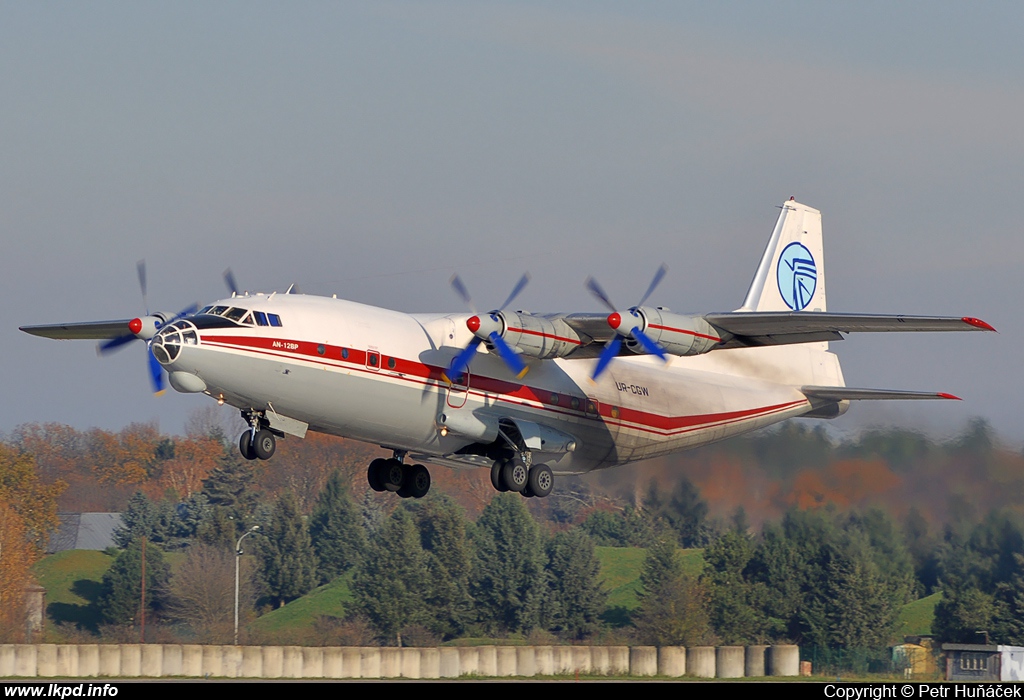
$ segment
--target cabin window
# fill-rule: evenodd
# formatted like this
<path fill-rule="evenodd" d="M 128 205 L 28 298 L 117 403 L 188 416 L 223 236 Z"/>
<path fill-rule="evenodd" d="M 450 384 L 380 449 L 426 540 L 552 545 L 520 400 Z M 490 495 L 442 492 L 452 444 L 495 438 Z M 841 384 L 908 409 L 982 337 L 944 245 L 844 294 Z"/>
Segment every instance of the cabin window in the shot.
<path fill-rule="evenodd" d="M 553 405 L 558 405 L 559 403 L 559 395 L 556 393 L 552 393 L 550 397 L 550 403 Z"/>
<path fill-rule="evenodd" d="M 326 349 L 324 345 L 322 344 L 318 344 L 317 347 L 317 351 L 318 355 L 322 356 L 325 355 Z"/>
<path fill-rule="evenodd" d="M 580 406 L 580 401 L 577 397 L 573 397 L 571 400 L 571 405 L 572 409 L 578 410 Z"/>
<path fill-rule="evenodd" d="M 347 348 L 342 348 L 341 351 L 341 355 L 342 359 L 348 359 L 349 355 L 349 352 Z"/>
<path fill-rule="evenodd" d="M 397 364 L 396 359 L 393 357 L 389 357 L 388 360 L 388 368 L 393 370 L 396 368 Z"/>
<path fill-rule="evenodd" d="M 268 314 L 268 318 L 272 327 L 281 327 L 282 325 L 281 319 L 279 315 L 275 314 Z"/>

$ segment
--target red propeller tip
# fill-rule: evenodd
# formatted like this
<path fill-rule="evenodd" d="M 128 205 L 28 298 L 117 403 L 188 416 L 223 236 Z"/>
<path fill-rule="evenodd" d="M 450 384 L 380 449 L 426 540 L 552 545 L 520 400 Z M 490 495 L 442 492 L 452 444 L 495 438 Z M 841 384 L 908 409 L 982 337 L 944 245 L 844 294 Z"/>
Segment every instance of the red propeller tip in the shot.
<path fill-rule="evenodd" d="M 467 320 L 466 324 L 468 328 L 471 332 L 475 334 L 479 329 L 481 325 L 479 317 L 474 315 Z"/>
<path fill-rule="evenodd" d="M 130 331 L 134 334 L 138 334 L 142 330 L 143 324 L 142 320 L 139 318 L 134 318 L 129 322 L 128 326 Z"/>
<path fill-rule="evenodd" d="M 619 313 L 615 312 L 608 316 L 607 321 L 610 326 L 614 329 L 618 329 L 621 324 L 622 319 Z"/>

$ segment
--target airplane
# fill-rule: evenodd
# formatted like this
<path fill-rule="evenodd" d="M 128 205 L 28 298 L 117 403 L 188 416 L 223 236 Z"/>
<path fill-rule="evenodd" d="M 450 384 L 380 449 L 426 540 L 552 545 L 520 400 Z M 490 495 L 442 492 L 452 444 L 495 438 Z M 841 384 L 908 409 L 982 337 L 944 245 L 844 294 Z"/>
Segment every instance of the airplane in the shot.
<path fill-rule="evenodd" d="M 425 497 L 432 481 L 425 463 L 456 468 L 488 468 L 494 489 L 538 498 L 551 494 L 556 475 L 579 474 L 661 456 L 750 432 L 795 417 L 831 419 L 844 414 L 853 400 L 958 399 L 949 393 L 846 387 L 839 361 L 828 345 L 853 332 L 995 331 L 977 318 L 833 313 L 826 310 L 825 275 L 820 211 L 791 200 L 785 202 L 741 307 L 734 311 L 689 316 L 646 304 L 666 272 L 662 265 L 639 302 L 629 308 L 614 304 L 594 278 L 586 286 L 610 313 L 531 313 L 508 309 L 530 278 L 524 274 L 501 307 L 479 314 L 465 285 L 454 275 L 451 286 L 470 307 L 470 313 L 405 313 L 344 300 L 297 293 L 292 286 L 284 293 L 240 293 L 229 270 L 224 276 L 232 295 L 201 308 L 189 307 L 176 315 L 156 313 L 128 320 L 24 326 L 21 331 L 46 338 L 101 340 L 101 354 L 138 339 L 146 342 L 154 388 L 162 392 L 164 371 L 175 391 L 205 395 L 239 409 L 249 428 L 239 437 L 239 451 L 247 459 L 271 459 L 279 437 L 302 437 L 311 430 L 380 445 L 393 453 L 390 459 L 373 459 L 366 471 L 370 488 L 408 498 Z M 145 300 L 145 269 L 139 264 L 140 282 Z"/>

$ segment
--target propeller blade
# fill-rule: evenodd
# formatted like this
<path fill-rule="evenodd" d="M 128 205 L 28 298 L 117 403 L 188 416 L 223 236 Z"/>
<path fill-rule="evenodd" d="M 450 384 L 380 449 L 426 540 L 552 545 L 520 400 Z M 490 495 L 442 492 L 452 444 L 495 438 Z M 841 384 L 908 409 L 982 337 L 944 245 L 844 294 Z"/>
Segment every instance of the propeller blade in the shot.
<path fill-rule="evenodd" d="M 517 379 L 521 379 L 527 373 L 529 368 L 507 342 L 496 332 L 492 332 L 489 337 L 490 342 L 492 343 L 505 363 L 513 373 Z"/>
<path fill-rule="evenodd" d="M 498 311 L 504 310 L 520 293 L 530 280 L 530 275 L 525 272 L 511 292 L 509 296 L 502 305 L 498 307 Z"/>
<path fill-rule="evenodd" d="M 229 291 L 235 296 L 238 294 L 238 289 L 235 278 L 231 269 L 229 268 L 224 271 L 223 276 L 226 285 Z"/>
<path fill-rule="evenodd" d="M 586 284 L 587 289 L 611 311 L 616 312 L 617 310 L 615 306 L 601 287 L 593 277 L 587 277 Z"/>
<path fill-rule="evenodd" d="M 621 337 L 617 335 L 607 343 L 598 360 L 591 378 L 594 382 L 603 373 L 610 363 L 618 354 L 621 347 Z"/>
<path fill-rule="evenodd" d="M 98 344 L 97 349 L 97 353 L 100 355 L 105 355 L 116 350 L 126 344 L 138 338 L 134 333 L 129 333 Z"/>
<path fill-rule="evenodd" d="M 147 296 L 147 285 L 146 264 L 144 259 L 137 262 L 137 270 L 140 287 L 144 303 L 144 307 L 148 316 L 149 312 Z"/>
<path fill-rule="evenodd" d="M 467 289 L 457 274 L 454 274 L 450 279 L 450 283 L 452 287 L 460 297 L 475 314 L 477 310 Z"/>
<path fill-rule="evenodd" d="M 163 324 L 165 326 L 170 323 L 184 317 L 192 315 L 197 311 L 199 307 L 198 303 L 193 303 L 187 307 L 182 310 Z"/>
<path fill-rule="evenodd" d="M 160 395 L 165 391 L 163 374 L 163 370 L 152 351 L 151 347 L 147 344 L 148 365 L 151 382 L 153 389 L 155 395 Z"/>
<path fill-rule="evenodd" d="M 644 333 L 638 327 L 634 327 L 631 331 L 631 336 L 641 344 L 649 354 L 656 355 L 667 362 L 668 358 L 666 352 L 662 349 L 660 345 Z"/>
<path fill-rule="evenodd" d="M 453 360 L 448 371 L 443 375 L 452 384 L 460 378 L 467 368 L 472 358 L 476 352 L 477 346 L 483 341 L 479 338 L 474 336 L 469 343 Z"/>
<path fill-rule="evenodd" d="M 656 272 L 648 289 L 636 306 L 642 306 L 655 289 L 659 284 L 667 271 L 667 266 L 663 263 Z"/>

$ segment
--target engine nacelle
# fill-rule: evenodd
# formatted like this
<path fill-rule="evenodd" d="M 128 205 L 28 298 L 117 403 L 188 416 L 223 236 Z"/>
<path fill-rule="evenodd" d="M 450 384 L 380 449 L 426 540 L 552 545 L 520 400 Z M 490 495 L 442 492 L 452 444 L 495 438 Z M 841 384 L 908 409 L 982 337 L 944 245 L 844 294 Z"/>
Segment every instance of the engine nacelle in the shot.
<path fill-rule="evenodd" d="M 167 322 L 168 315 L 158 312 L 152 315 L 132 319 L 129 323 L 129 330 L 139 338 L 145 340 L 149 340 L 153 338 L 160 329 Z"/>
<path fill-rule="evenodd" d="M 669 354 L 683 356 L 703 354 L 714 348 L 721 340 L 715 329 L 700 316 L 690 316 L 672 313 L 661 309 L 649 307 L 640 307 L 631 311 L 642 319 L 644 324 L 641 329 L 645 334 L 657 343 Z M 646 354 L 644 347 L 633 339 L 629 339 L 624 343 L 629 349 L 638 354 Z"/>
<path fill-rule="evenodd" d="M 540 359 L 549 359 L 565 357 L 580 347 L 581 341 L 577 333 L 573 330 L 561 319 L 550 319 L 525 313 L 503 311 L 504 331 L 501 335 L 506 342 L 528 357 Z"/>

